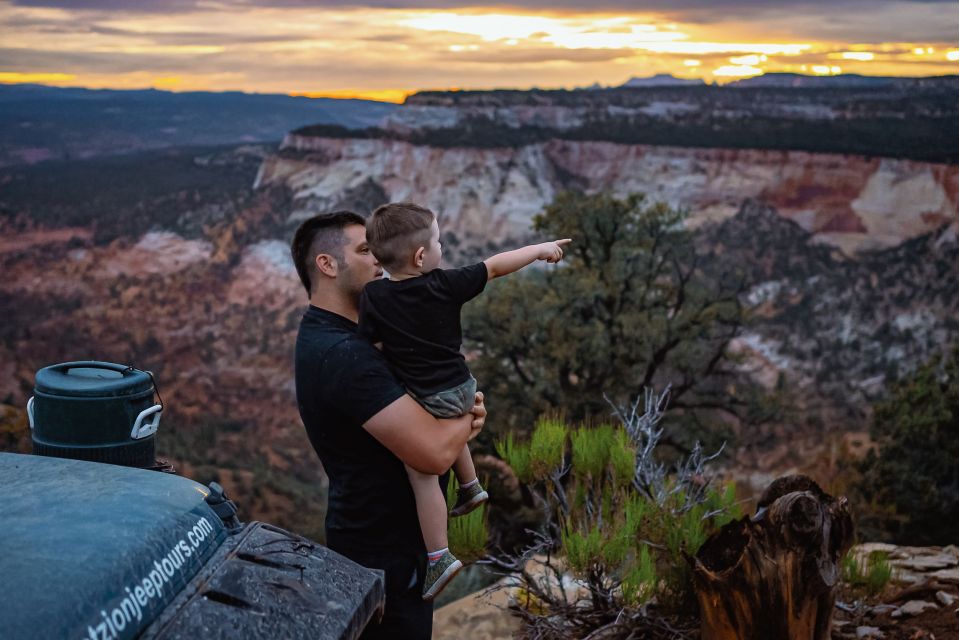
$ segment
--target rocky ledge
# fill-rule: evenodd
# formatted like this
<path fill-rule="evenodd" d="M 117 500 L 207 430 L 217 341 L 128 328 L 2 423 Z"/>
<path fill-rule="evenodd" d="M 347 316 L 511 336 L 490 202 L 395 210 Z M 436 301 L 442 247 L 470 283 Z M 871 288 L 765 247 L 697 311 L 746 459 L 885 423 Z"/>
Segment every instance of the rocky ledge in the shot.
<path fill-rule="evenodd" d="M 915 547 L 876 543 L 866 543 L 853 548 L 850 553 L 860 559 L 878 552 L 886 555 L 892 568 L 892 576 L 890 582 L 878 597 L 871 599 L 838 602 L 833 629 L 833 639 L 837 639 L 942 640 L 959 638 L 959 547 L 952 545 L 941 547 Z"/>
<path fill-rule="evenodd" d="M 870 598 L 857 596 L 855 591 L 844 586 L 837 603 L 833 626 L 833 640 L 867 639 L 900 640 L 959 640 L 959 547 L 952 545 L 944 547 L 915 547 L 876 543 L 866 543 L 854 547 L 849 553 L 858 559 L 867 558 L 876 551 L 885 554 L 892 568 L 891 580 L 880 595 Z M 463 628 L 477 629 L 475 637 L 484 640 L 503 640 L 514 637 L 521 629 L 520 622 L 509 614 L 510 595 L 509 578 L 504 578 L 504 589 L 491 592 L 485 590 L 465 597 L 437 610 L 434 616 L 434 638 L 459 638 Z"/>

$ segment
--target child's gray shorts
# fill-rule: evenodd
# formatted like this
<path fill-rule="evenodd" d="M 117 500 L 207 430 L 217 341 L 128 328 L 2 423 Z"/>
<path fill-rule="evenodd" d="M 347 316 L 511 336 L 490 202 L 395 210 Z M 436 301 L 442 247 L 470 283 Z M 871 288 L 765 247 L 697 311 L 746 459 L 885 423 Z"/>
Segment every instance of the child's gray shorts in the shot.
<path fill-rule="evenodd" d="M 468 380 L 458 386 L 435 393 L 425 397 L 413 396 L 429 413 L 438 418 L 454 418 L 468 413 L 474 407 L 477 384 L 476 379 L 471 376 Z"/>

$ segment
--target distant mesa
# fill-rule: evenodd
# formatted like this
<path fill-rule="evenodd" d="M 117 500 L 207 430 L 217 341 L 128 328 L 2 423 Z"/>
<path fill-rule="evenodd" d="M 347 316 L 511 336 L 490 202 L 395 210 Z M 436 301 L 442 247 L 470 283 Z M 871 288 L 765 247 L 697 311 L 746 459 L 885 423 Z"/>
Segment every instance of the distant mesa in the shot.
<path fill-rule="evenodd" d="M 701 86 L 706 83 L 701 79 L 688 79 L 678 78 L 669 74 L 657 74 L 650 77 L 632 77 L 620 87 L 627 88 L 666 87 L 691 86 Z"/>
<path fill-rule="evenodd" d="M 732 82 L 727 86 L 737 87 L 760 88 L 887 88 L 924 83 L 941 83 L 950 84 L 955 81 L 955 86 L 959 86 L 959 76 L 905 77 L 868 76 L 857 74 L 841 74 L 829 76 L 811 75 L 792 73 L 768 73 Z"/>

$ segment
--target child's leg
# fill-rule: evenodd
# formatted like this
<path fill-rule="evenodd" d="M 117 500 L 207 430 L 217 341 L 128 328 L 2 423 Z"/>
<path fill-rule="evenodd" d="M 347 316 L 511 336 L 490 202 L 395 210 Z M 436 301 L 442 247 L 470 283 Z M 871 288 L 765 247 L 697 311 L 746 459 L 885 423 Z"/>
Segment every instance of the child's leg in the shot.
<path fill-rule="evenodd" d="M 406 468 L 411 486 L 414 493 L 418 517 L 427 551 L 434 552 L 448 547 L 447 528 L 447 506 L 443 493 L 436 476 L 422 473 L 408 466 Z"/>
<path fill-rule="evenodd" d="M 464 446 L 454 462 L 453 469 L 459 483 L 456 503 L 450 510 L 450 517 L 458 517 L 466 515 L 488 500 L 488 494 L 479 483 L 468 446 Z"/>
<path fill-rule="evenodd" d="M 468 445 L 464 445 L 454 462 L 452 468 L 456 478 L 460 486 L 470 484 L 477 479 L 475 468 L 473 463 Z"/>

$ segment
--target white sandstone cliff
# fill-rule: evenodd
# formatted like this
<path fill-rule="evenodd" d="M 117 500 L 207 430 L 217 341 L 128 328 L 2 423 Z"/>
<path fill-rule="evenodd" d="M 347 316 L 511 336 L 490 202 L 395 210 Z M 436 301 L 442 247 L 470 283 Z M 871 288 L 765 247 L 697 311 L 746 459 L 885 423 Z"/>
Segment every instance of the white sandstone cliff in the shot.
<path fill-rule="evenodd" d="M 550 203 L 558 191 L 573 188 L 589 191 L 608 190 L 621 196 L 636 191 L 690 210 L 692 224 L 725 218 L 735 213 L 745 198 L 755 198 L 775 206 L 781 215 L 794 220 L 822 241 L 851 251 L 891 246 L 959 219 L 959 166 L 900 160 L 802 152 L 684 148 L 557 140 L 515 148 L 440 148 L 387 139 L 341 139 L 287 135 L 279 153 L 263 160 L 255 187 L 282 184 L 290 188 L 299 204 L 296 216 L 324 210 L 341 200 L 344 193 L 373 181 L 390 200 L 414 200 L 439 211 L 444 228 L 464 237 L 497 241 L 526 232 L 532 217 Z"/>

